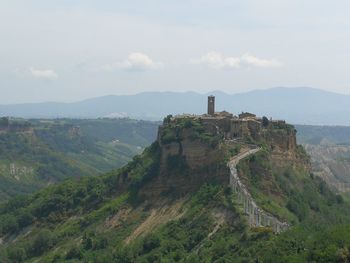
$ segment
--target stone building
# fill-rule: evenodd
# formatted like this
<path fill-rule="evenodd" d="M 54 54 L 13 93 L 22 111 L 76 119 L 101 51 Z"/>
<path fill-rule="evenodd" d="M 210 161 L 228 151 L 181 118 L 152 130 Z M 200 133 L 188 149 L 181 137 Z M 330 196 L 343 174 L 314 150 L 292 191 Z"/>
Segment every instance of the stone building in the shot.
<path fill-rule="evenodd" d="M 207 110 L 208 115 L 209 115 L 213 116 L 215 113 L 215 97 L 211 95 L 209 96 L 208 97 L 208 112 Z"/>
<path fill-rule="evenodd" d="M 249 118 L 254 119 L 256 118 L 256 115 L 248 112 L 241 112 L 243 113 L 239 114 L 239 119 L 245 119 Z"/>
<path fill-rule="evenodd" d="M 225 139 L 229 139 L 240 138 L 248 137 L 257 138 L 261 129 L 262 125 L 261 119 L 257 118 L 253 113 L 243 112 L 237 116 L 234 116 L 233 114 L 226 111 L 219 112 L 215 112 L 215 96 L 208 96 L 208 113 L 196 117 L 200 118 L 210 131 L 215 130 L 215 129 L 222 133 Z"/>
<path fill-rule="evenodd" d="M 296 132 L 293 126 L 289 125 L 283 120 L 274 120 L 270 119 L 267 126 L 263 126 L 262 118 L 258 117 L 254 114 L 247 112 L 243 112 L 237 115 L 235 115 L 226 111 L 215 112 L 215 96 L 208 96 L 208 110 L 207 114 L 195 115 L 186 114 L 173 117 L 172 121 L 178 118 L 187 118 L 200 119 L 205 127 L 206 132 L 220 134 L 225 140 L 236 140 L 238 139 L 248 141 L 264 141 L 273 148 L 276 145 L 280 145 L 283 150 L 295 148 L 296 144 L 295 138 Z"/>

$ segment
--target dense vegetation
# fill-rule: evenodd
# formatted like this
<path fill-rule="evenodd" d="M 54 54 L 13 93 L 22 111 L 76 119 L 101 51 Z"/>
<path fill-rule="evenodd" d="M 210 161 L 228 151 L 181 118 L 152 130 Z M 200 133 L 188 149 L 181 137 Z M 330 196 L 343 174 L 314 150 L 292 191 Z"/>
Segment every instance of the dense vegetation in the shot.
<path fill-rule="evenodd" d="M 79 177 L 103 173 L 126 164 L 136 154 L 141 152 L 145 146 L 149 145 L 154 139 L 157 127 L 157 123 L 123 119 L 72 120 L 68 119 L 48 120 L 10 120 L 2 118 L 0 124 L 0 201 L 12 196 L 32 192 L 49 184 L 64 180 L 69 177 Z"/>
<path fill-rule="evenodd" d="M 350 217 L 350 207 L 341 196 L 332 192 L 323 181 L 308 174 L 304 170 L 286 166 L 282 167 L 273 167 L 268 159 L 268 152 L 263 152 L 249 158 L 240 164 L 240 170 L 244 175 L 249 188 L 257 202 L 270 212 L 274 214 L 289 220 L 292 224 L 292 228 L 286 232 L 279 235 L 272 234 L 269 229 L 248 229 L 245 218 L 239 204 L 235 202 L 236 198 L 227 188 L 216 185 L 205 185 L 197 192 L 192 195 L 187 207 L 187 213 L 180 219 L 172 221 L 130 246 L 114 252 L 118 262 L 249 262 L 253 261 L 260 262 L 346 262 L 349 258 L 350 238 L 348 221 Z M 226 215 L 225 223 L 212 235 L 218 223 L 219 219 L 214 216 L 221 213 Z"/>
<path fill-rule="evenodd" d="M 196 192 L 189 196 L 183 206 L 184 215 L 160 226 L 128 244 L 124 242 L 141 223 L 147 219 L 152 212 L 152 207 L 140 209 L 143 200 L 135 200 L 136 193 L 145 182 L 157 174 L 158 153 L 157 146 L 153 145 L 141 158 L 136 158 L 127 167 L 100 177 L 85 178 L 78 182 L 68 181 L 61 185 L 53 186 L 34 195 L 29 200 L 21 199 L 14 199 L 1 207 L 1 233 L 6 234 L 22 233 L 13 246 L 4 246 L 0 253 L 1 262 L 20 262 L 30 259 L 39 259 L 44 262 L 186 262 L 248 262 L 252 261 L 265 262 L 280 262 L 344 262 L 349 255 L 350 237 L 349 233 L 350 227 L 346 222 L 349 218 L 349 205 L 331 191 L 319 180 L 305 175 L 295 174 L 293 170 L 285 171 L 281 180 L 277 180 L 273 186 L 278 188 L 279 193 L 287 203 L 286 207 L 294 218 L 293 227 L 283 234 L 275 235 L 264 229 L 249 230 L 246 224 L 246 220 L 234 195 L 225 186 L 205 184 Z M 135 209 L 131 217 L 126 218 L 119 227 L 107 227 L 111 218 L 127 209 Z M 266 170 L 263 156 L 246 160 L 257 169 Z M 118 189 L 118 181 L 124 174 L 129 174 L 128 187 L 125 191 Z M 265 190 L 271 190 L 267 185 L 260 185 Z M 249 182 L 256 184 L 250 176 Z M 290 189 L 286 189 L 286 180 Z M 167 200 L 169 204 L 177 202 Z M 304 187 L 298 187 L 301 182 Z"/>
<path fill-rule="evenodd" d="M 140 198 L 146 184 L 154 182 L 160 172 L 160 147 L 156 142 L 124 167 L 100 176 L 84 177 L 79 180 L 70 179 L 60 184 L 51 186 L 27 197 L 16 197 L 0 205 L 0 237 L 4 243 L 0 248 L 0 262 L 256 262 L 348 262 L 350 258 L 350 206 L 347 200 L 331 191 L 323 181 L 309 173 L 304 164 L 307 160 L 304 154 L 299 150 L 299 159 L 277 163 L 273 159 L 270 150 L 266 147 L 258 153 L 240 162 L 238 169 L 241 177 L 259 206 L 273 214 L 291 223 L 292 227 L 284 233 L 277 235 L 273 234 L 269 228 L 249 228 L 241 204 L 237 202 L 237 198 L 226 185 L 205 182 L 199 189 L 184 196 L 180 196 L 171 192 L 151 198 Z M 199 132 L 201 123 L 176 123 L 174 129 L 183 125 L 182 130 L 191 128 Z M 237 154 L 244 144 L 234 145 L 228 152 L 230 156 Z M 189 175 L 188 167 L 184 163 L 182 158 L 179 173 Z M 174 173 L 173 162 L 177 164 L 180 160 L 171 160 L 167 167 Z M 203 140 L 201 133 L 195 140 Z M 211 140 L 203 139 L 210 145 Z M 175 136 L 175 140 L 182 138 Z"/>
<path fill-rule="evenodd" d="M 90 250 L 94 251 L 107 246 L 107 241 L 100 237 L 93 238 L 96 226 L 104 222 L 107 217 L 114 214 L 126 202 L 137 203 L 136 193 L 142 184 L 156 174 L 156 164 L 159 164 L 158 155 L 159 151 L 156 144 L 144 152 L 142 158 L 136 157 L 128 165 L 117 171 L 108 173 L 98 177 L 85 177 L 78 181 L 68 180 L 61 184 L 51 186 L 28 197 L 16 197 L 0 206 L 0 236 L 5 236 L 11 239 L 11 235 L 17 235 L 27 231 L 28 236 L 22 236 L 15 245 L 1 251 L 0 262 L 16 262 L 41 255 L 55 246 L 62 246 L 63 251 L 75 246 L 74 237 L 81 236 L 82 231 L 91 244 L 85 246 Z M 125 186 L 127 192 L 120 193 Z M 124 179 L 122 186 L 119 182 Z"/>
<path fill-rule="evenodd" d="M 61 181 L 67 177 L 76 177 L 82 175 L 93 175 L 84 164 L 69 158 L 61 152 L 55 151 L 50 148 L 39 139 L 20 133 L 6 133 L 0 135 L 0 151 L 1 157 L 0 162 L 1 166 L 0 185 L 0 196 L 2 199 L 17 194 L 22 194 L 30 192 L 42 187 L 51 182 Z M 11 166 L 13 167 L 11 171 Z"/>
<path fill-rule="evenodd" d="M 178 142 L 182 140 L 186 135 L 190 134 L 190 140 L 196 140 L 198 139 L 209 144 L 214 148 L 217 146 L 221 138 L 221 137 L 205 131 L 204 125 L 201 119 L 193 118 L 192 117 L 178 118 L 172 120 L 172 116 L 168 115 L 164 120 L 165 125 L 162 134 L 161 141 L 164 145 L 173 142 Z"/>

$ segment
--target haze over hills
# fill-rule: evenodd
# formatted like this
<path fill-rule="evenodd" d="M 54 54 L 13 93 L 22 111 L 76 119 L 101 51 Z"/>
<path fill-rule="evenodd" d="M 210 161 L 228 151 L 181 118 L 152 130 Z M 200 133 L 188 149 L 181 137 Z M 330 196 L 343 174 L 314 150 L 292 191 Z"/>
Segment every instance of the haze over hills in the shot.
<path fill-rule="evenodd" d="M 72 103 L 62 103 L 56 102 L 0 105 L 0 115 L 5 116 L 9 116 L 31 118 L 45 117 L 49 118 L 64 117 L 92 118 L 101 117 L 127 117 L 140 119 L 159 120 L 169 114 L 173 114 L 192 113 L 197 114 L 202 113 L 206 106 L 206 98 L 208 94 L 201 94 L 194 92 L 146 92 L 133 95 L 112 95 L 94 98 Z M 340 94 L 317 89 L 300 87 L 301 88 L 275 88 L 263 90 L 257 90 L 244 93 L 233 94 L 229 94 L 219 91 L 214 91 L 210 93 L 216 96 L 217 106 L 217 111 L 226 110 L 230 112 L 237 113 L 244 111 L 249 111 L 277 119 L 279 118 L 284 119 L 291 123 L 300 124 L 339 125 L 350 125 L 350 106 L 349 108 L 350 95 Z"/>

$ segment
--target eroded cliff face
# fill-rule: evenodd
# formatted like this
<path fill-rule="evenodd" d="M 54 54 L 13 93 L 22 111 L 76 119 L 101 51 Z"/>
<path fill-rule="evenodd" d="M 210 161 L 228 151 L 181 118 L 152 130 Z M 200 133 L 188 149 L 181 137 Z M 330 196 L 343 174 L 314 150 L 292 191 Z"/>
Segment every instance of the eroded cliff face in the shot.
<path fill-rule="evenodd" d="M 268 158 L 271 165 L 279 167 L 291 166 L 297 168 L 309 170 L 310 166 L 309 159 L 303 148 L 298 146 L 296 140 L 296 132 L 293 126 L 283 123 L 276 127 L 270 125 L 269 127 L 258 129 L 255 138 L 240 138 L 239 140 L 225 139 L 225 130 L 220 129 L 220 125 L 210 125 L 199 118 L 175 118 L 159 127 L 158 137 L 157 142 L 160 149 L 160 156 L 159 175 L 142 190 L 145 195 L 156 195 L 169 192 L 180 194 L 184 194 L 196 189 L 205 183 L 215 181 L 228 186 L 229 178 L 229 170 L 227 167 L 228 147 L 234 148 L 238 143 L 242 147 L 252 145 L 258 146 L 263 148 L 269 152 Z"/>
<path fill-rule="evenodd" d="M 276 159 L 280 159 L 281 161 L 285 159 L 292 160 L 297 158 L 297 153 L 296 134 L 294 130 L 289 131 L 285 130 L 268 130 L 264 133 L 263 137 L 266 142 L 267 145 L 271 151 L 271 155 Z"/>
<path fill-rule="evenodd" d="M 314 175 L 321 177 L 326 183 L 339 191 L 349 193 L 350 191 L 350 145 L 321 144 L 317 145 L 307 144 L 304 147 L 311 157 L 312 168 Z"/>
<path fill-rule="evenodd" d="M 297 147 L 296 138 L 296 133 L 294 129 L 286 130 L 282 129 L 276 130 L 270 129 L 265 132 L 263 136 L 266 141 L 269 145 L 272 151 L 272 152 L 281 153 L 287 152 L 289 154 L 293 154 Z"/>
<path fill-rule="evenodd" d="M 229 170 L 225 161 L 225 151 L 216 134 L 206 133 L 205 128 L 201 127 L 190 127 L 186 128 L 166 127 L 162 126 L 159 130 L 158 140 L 157 141 L 160 147 L 160 168 L 158 177 L 143 188 L 142 193 L 148 196 L 156 196 L 162 193 L 168 193 L 182 195 L 193 191 L 197 189 L 206 182 L 216 182 L 228 185 L 229 179 Z M 170 139 L 166 139 L 169 134 L 174 132 L 174 136 Z M 200 128 L 200 134 L 198 131 Z"/>
<path fill-rule="evenodd" d="M 194 169 L 216 163 L 223 157 L 222 154 L 220 145 L 218 141 L 215 141 L 214 134 L 208 134 L 206 138 L 200 138 L 200 135 L 196 134 L 195 130 L 191 128 L 184 128 L 178 132 L 178 137 L 175 141 L 169 142 L 164 142 L 161 137 L 158 140 L 158 142 L 161 147 L 161 166 L 167 166 L 167 163 L 171 157 L 176 156 L 181 156 L 186 162 L 186 163 L 190 169 Z"/>
<path fill-rule="evenodd" d="M 270 160 L 273 164 L 277 166 L 281 166 L 290 165 L 294 167 L 298 167 L 310 171 L 311 168 L 310 159 L 303 147 L 297 144 L 296 135 L 296 130 L 291 126 L 287 125 L 283 128 L 270 128 L 263 130 L 262 134 L 261 139 L 267 146 L 270 152 Z"/>

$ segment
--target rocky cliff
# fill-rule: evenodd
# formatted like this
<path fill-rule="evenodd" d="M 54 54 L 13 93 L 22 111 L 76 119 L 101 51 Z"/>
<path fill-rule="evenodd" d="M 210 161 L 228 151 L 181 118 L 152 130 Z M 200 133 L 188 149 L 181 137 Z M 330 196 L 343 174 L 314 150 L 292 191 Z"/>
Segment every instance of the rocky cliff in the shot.
<path fill-rule="evenodd" d="M 334 188 L 338 191 L 348 193 L 350 192 L 350 146 L 343 144 L 344 145 L 338 144 L 321 144 L 317 145 L 309 144 L 305 144 L 304 146 L 306 150 L 311 156 L 312 170 L 314 175 L 318 176 L 328 184 Z"/>
<path fill-rule="evenodd" d="M 282 168 L 290 166 L 308 171 L 310 166 L 308 157 L 300 146 L 297 145 L 296 138 L 296 132 L 293 126 L 283 123 L 271 123 L 266 127 L 260 127 L 255 134 L 254 139 L 250 136 L 232 140 L 225 139 L 227 129 L 221 129 L 220 122 L 213 125 L 200 118 L 186 117 L 180 118 L 166 119 L 159 129 L 156 143 L 159 147 L 159 175 L 141 191 L 146 196 L 156 196 L 161 193 L 174 192 L 180 194 L 184 194 L 194 190 L 201 186 L 203 183 L 215 181 L 225 185 L 229 183 L 230 172 L 227 166 L 227 162 L 230 157 L 230 151 L 250 145 L 255 145 L 261 147 L 268 152 L 267 158 L 273 166 Z"/>
<path fill-rule="evenodd" d="M 193 120 L 180 119 L 171 124 L 165 124 L 159 128 L 157 143 L 160 149 L 159 174 L 157 178 L 146 186 L 142 191 L 143 194 L 149 196 L 156 196 L 162 193 L 174 193 L 182 195 L 198 189 L 202 184 L 210 182 L 218 182 L 224 184 L 228 184 L 229 180 L 229 171 L 225 162 L 226 150 L 222 143 L 219 135 L 214 133 L 209 133 L 201 123 Z"/>

